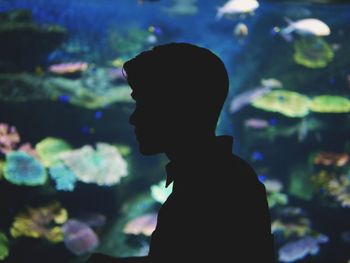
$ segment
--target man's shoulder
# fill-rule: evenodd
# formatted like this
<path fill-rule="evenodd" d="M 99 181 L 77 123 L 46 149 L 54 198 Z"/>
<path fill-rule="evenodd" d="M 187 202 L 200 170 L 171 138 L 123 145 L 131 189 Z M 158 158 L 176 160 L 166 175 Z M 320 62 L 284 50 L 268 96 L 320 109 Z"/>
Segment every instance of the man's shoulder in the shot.
<path fill-rule="evenodd" d="M 237 155 L 233 154 L 232 153 L 229 159 L 229 163 L 231 168 L 232 169 L 238 173 L 248 174 L 252 176 L 256 176 L 256 174 L 254 170 L 250 164 L 248 162 Z"/>

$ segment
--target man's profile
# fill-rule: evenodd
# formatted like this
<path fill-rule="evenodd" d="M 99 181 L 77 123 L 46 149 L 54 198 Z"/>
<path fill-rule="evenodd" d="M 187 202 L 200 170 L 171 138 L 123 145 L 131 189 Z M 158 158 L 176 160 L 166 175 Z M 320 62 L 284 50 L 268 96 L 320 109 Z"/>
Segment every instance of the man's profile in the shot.
<path fill-rule="evenodd" d="M 260 262 L 267 263 L 274 262 L 273 239 L 270 228 L 270 218 L 264 186 L 259 181 L 253 169 L 244 161 L 232 153 L 232 138 L 228 136 L 216 136 L 215 131 L 217 122 L 228 91 L 229 83 L 227 72 L 223 63 L 217 56 L 207 49 L 186 43 L 171 43 L 155 47 L 151 50 L 143 52 L 125 63 L 123 68 L 129 84 L 132 89 L 132 96 L 136 102 L 135 112 L 130 116 L 130 122 L 134 127 L 140 150 L 144 155 L 165 153 L 170 161 L 166 167 L 168 185 L 173 182 L 173 191 L 158 213 L 157 227 L 152 235 L 148 257 L 118 259 L 98 254 L 92 256 L 89 262 L 174 262 L 180 263 L 195 262 L 238 262 L 247 263 Z"/>

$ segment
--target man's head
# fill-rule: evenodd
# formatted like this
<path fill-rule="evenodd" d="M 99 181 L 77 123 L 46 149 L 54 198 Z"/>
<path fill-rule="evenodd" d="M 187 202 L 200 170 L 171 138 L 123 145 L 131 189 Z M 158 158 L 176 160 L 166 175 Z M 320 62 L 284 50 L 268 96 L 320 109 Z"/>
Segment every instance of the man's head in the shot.
<path fill-rule="evenodd" d="M 156 46 L 151 50 L 143 52 L 125 63 L 123 67 L 128 82 L 132 89 L 132 96 L 136 102 L 136 108 L 130 119 L 130 123 L 135 126 L 135 132 L 140 145 L 140 151 L 147 155 L 165 152 L 170 147 L 177 143 L 190 140 L 194 137 L 206 137 L 210 135 L 214 135 L 219 115 L 228 91 L 229 82 L 226 69 L 223 63 L 217 56 L 207 49 L 185 43 L 172 43 L 164 45 Z"/>

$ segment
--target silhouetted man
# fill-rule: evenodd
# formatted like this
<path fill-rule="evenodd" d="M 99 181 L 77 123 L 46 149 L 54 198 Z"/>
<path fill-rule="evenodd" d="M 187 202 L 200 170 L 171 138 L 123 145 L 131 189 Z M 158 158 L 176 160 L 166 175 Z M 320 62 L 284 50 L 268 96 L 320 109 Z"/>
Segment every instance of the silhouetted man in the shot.
<path fill-rule="evenodd" d="M 143 52 L 123 65 L 128 82 L 132 89 L 132 96 L 136 102 L 136 108 L 130 119 L 130 123 L 134 126 L 141 153 L 148 155 L 165 153 L 171 162 L 166 166 L 167 178 L 167 186 L 173 182 L 173 191 L 159 211 L 157 226 L 152 235 L 148 257 L 117 259 L 101 255 L 94 255 L 90 262 L 160 262 L 164 263 L 213 262 L 267 263 L 274 262 L 273 239 L 270 229 L 270 218 L 264 185 L 259 182 L 253 169 L 244 161 L 232 153 L 232 138 L 228 136 L 215 137 L 215 132 L 217 121 L 228 91 L 229 83 L 227 72 L 223 63 L 219 58 L 207 49 L 184 43 L 173 43 L 155 47 L 151 50 Z"/>

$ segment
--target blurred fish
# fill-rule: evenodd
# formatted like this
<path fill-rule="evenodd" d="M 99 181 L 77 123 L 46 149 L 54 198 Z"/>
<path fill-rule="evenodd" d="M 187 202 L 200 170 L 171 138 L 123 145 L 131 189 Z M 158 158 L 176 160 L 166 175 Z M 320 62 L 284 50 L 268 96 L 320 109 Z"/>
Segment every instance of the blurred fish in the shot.
<path fill-rule="evenodd" d="M 270 78 L 266 79 L 261 79 L 261 85 L 265 87 L 276 88 L 282 88 L 283 86 L 283 84 L 278 80 L 273 78 Z"/>
<path fill-rule="evenodd" d="M 262 152 L 255 150 L 252 154 L 251 156 L 252 160 L 256 161 L 260 161 L 264 160 L 264 156 Z"/>
<path fill-rule="evenodd" d="M 161 28 L 156 26 L 149 26 L 148 28 L 148 32 L 153 33 L 156 35 L 162 35 L 163 33 L 163 32 Z"/>
<path fill-rule="evenodd" d="M 231 102 L 229 110 L 230 113 L 234 113 L 240 110 L 244 107 L 249 104 L 254 100 L 262 96 L 270 91 L 272 89 L 269 87 L 259 87 L 254 89 L 246 91 L 237 95 Z"/>
<path fill-rule="evenodd" d="M 258 129 L 264 129 L 268 127 L 269 126 L 269 122 L 267 120 L 256 118 L 251 118 L 244 121 L 244 126 L 249 128 Z"/>
<path fill-rule="evenodd" d="M 248 33 L 248 27 L 243 23 L 239 23 L 234 27 L 233 34 L 238 40 L 242 40 L 247 37 Z"/>
<path fill-rule="evenodd" d="M 222 6 L 217 8 L 216 20 L 217 19 L 219 19 L 223 17 L 223 16 L 228 17 L 235 17 L 239 15 L 243 15 L 251 13 L 253 13 L 253 11 L 259 7 L 259 3 L 255 0 L 230 0 L 227 2 Z"/>
<path fill-rule="evenodd" d="M 306 35 L 319 36 L 326 36 L 330 35 L 331 31 L 328 25 L 322 21 L 318 19 L 312 18 L 303 19 L 295 21 L 293 21 L 287 18 L 284 19 L 288 22 L 288 26 L 282 29 L 275 27 L 274 29 L 276 33 L 280 33 L 287 41 L 291 41 L 293 39 L 291 35 L 293 31 L 294 32 L 298 33 L 299 35 L 308 36 Z"/>
<path fill-rule="evenodd" d="M 156 36 L 154 35 L 150 35 L 146 38 L 146 42 L 150 44 L 155 44 L 158 40 Z"/>

